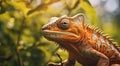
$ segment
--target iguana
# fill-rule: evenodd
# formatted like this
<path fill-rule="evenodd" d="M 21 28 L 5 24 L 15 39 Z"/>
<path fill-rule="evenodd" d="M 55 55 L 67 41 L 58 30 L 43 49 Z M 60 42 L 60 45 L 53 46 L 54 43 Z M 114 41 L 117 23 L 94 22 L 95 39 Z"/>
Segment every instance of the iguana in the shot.
<path fill-rule="evenodd" d="M 119 47 L 115 45 L 115 43 L 106 36 L 100 31 L 89 26 L 87 26 L 85 18 L 85 14 L 78 14 L 72 17 L 63 16 L 59 18 L 57 17 L 52 17 L 49 21 L 49 23 L 43 26 L 42 29 L 42 33 L 45 38 L 51 41 L 53 41 L 59 44 L 59 45 L 67 50 L 69 54 L 69 57 L 67 61 L 63 62 L 63 66 L 73 66 L 75 65 L 75 61 L 77 61 L 84 66 L 120 66 L 120 49 Z M 58 64 L 51 64 L 51 66 L 61 66 Z"/>

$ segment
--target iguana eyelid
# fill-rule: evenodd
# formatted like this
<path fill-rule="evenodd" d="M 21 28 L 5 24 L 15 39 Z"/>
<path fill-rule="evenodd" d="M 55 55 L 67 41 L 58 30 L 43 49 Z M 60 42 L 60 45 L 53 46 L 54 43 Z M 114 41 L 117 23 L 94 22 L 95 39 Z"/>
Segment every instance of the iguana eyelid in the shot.
<path fill-rule="evenodd" d="M 69 28 L 70 26 L 70 21 L 67 19 L 62 19 L 58 25 L 59 28 L 63 30 L 65 30 Z"/>

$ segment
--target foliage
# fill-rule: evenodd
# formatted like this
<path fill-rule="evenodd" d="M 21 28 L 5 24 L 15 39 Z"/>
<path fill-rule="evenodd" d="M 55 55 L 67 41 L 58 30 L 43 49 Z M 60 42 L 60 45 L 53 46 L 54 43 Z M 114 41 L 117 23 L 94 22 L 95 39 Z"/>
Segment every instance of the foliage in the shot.
<path fill-rule="evenodd" d="M 89 18 L 88 21 L 90 20 L 92 24 L 97 25 L 95 24 L 99 24 L 97 20 L 98 20 L 94 9 L 91 5 L 88 0 L 48 0 L 0 0 L 0 66 L 40 66 L 46 66 L 48 62 L 52 61 L 59 62 L 60 62 L 60 59 L 56 56 L 55 52 L 59 53 L 63 60 L 67 58 L 67 51 L 64 51 L 60 49 L 52 42 L 48 41 L 44 38 L 42 36 L 40 32 L 42 25 L 46 23 L 49 19 L 50 18 L 54 16 L 58 16 L 65 15 L 72 16 L 78 13 L 85 13 L 88 17 Z M 114 35 L 113 36 L 114 38 Z"/>

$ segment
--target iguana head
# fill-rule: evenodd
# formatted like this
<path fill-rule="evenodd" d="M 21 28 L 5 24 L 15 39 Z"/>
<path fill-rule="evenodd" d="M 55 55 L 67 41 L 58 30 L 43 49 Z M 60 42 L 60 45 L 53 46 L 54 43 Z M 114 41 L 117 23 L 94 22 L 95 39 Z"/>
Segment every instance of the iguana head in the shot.
<path fill-rule="evenodd" d="M 52 17 L 47 24 L 42 27 L 42 32 L 43 36 L 49 40 L 51 40 L 57 42 L 74 42 L 78 41 L 81 37 L 81 30 L 83 29 L 82 25 L 84 21 L 84 15 L 82 14 L 78 14 L 72 17 L 63 16 L 59 18 L 57 17 Z"/>

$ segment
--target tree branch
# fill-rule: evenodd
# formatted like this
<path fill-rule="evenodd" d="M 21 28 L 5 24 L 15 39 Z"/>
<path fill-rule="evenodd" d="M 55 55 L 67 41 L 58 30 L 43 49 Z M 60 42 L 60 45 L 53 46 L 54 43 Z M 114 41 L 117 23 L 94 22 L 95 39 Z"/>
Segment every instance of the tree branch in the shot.
<path fill-rule="evenodd" d="M 22 32 L 23 32 L 25 20 L 27 18 L 23 17 L 23 20 L 21 24 L 20 29 L 18 33 L 17 42 L 15 46 L 15 52 L 17 56 L 18 62 L 18 64 L 19 66 L 23 66 L 22 59 L 19 53 L 19 50 L 16 48 L 18 48 L 21 37 Z"/>

